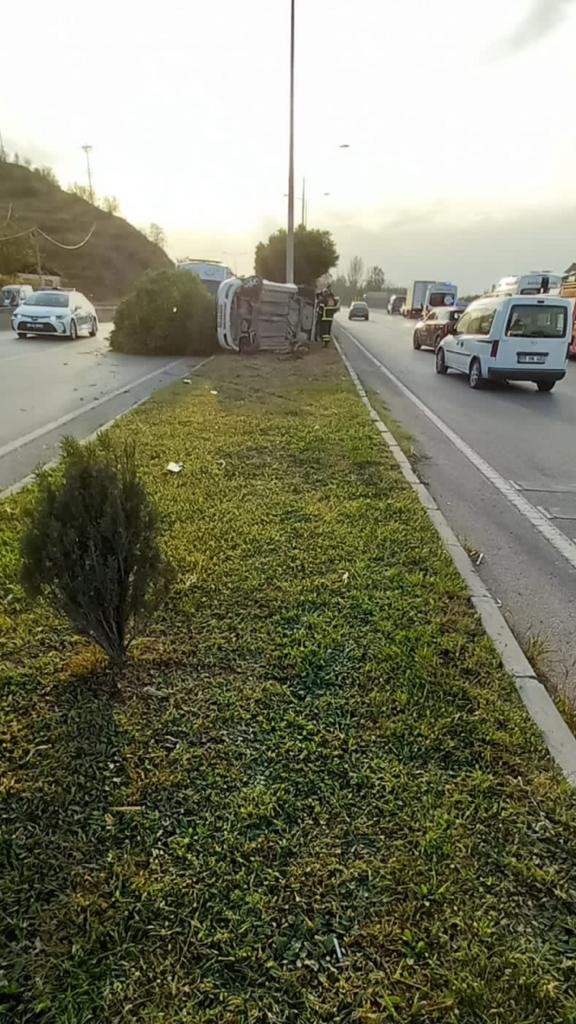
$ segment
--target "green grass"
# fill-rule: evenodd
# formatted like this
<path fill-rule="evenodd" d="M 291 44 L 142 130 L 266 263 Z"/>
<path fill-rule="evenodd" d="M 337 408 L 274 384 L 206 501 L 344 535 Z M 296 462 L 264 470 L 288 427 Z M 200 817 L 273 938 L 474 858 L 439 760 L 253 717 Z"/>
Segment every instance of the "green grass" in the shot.
<path fill-rule="evenodd" d="M 215 359 L 191 385 L 179 384 L 149 402 L 113 429 L 136 438 L 144 473 L 163 513 L 165 546 L 179 573 L 172 597 L 137 648 L 122 680 L 122 698 L 114 695 L 99 657 L 45 610 L 27 607 L 16 580 L 18 535 L 26 492 L 0 507 L 2 818 L 1 916 L 3 962 L 0 1018 L 15 1024 L 318 1024 L 416 1024 L 565 1024 L 576 1020 L 575 799 L 551 764 L 422 509 L 373 429 L 334 352 L 322 352 L 299 361 Z M 185 463 L 177 478 L 164 472 L 170 459 Z"/>
<path fill-rule="evenodd" d="M 369 387 L 365 389 L 371 403 L 374 408 L 388 429 L 393 434 L 396 441 L 406 456 L 414 466 L 418 461 L 420 456 L 415 447 L 415 443 L 412 434 L 403 427 L 392 415 L 387 405 L 377 392 Z"/>

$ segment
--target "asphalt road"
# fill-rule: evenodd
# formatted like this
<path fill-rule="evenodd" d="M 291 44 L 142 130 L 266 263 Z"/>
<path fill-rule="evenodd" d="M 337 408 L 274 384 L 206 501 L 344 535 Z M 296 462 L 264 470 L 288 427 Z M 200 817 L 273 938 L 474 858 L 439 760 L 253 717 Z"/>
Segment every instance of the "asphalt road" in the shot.
<path fill-rule="evenodd" d="M 75 341 L 49 338 L 18 340 L 12 331 L 0 330 L 0 492 L 30 474 L 40 464 L 46 463 L 57 456 L 60 438 L 66 434 L 85 437 L 150 394 L 154 389 L 182 376 L 199 360 L 176 360 L 172 357 L 128 356 L 111 352 L 108 346 L 108 337 L 112 325 L 103 323 L 96 338 L 82 338 Z"/>
<path fill-rule="evenodd" d="M 554 682 L 576 698 L 576 364 L 569 365 L 567 378 L 550 394 L 539 393 L 532 384 L 492 386 L 474 393 L 464 376 L 450 373 L 444 378 L 435 374 L 433 353 L 412 348 L 413 323 L 372 310 L 370 322 L 351 322 L 341 313 L 337 332 L 346 353 L 365 385 L 381 396 L 397 421 L 411 433 L 419 460 L 418 470 L 461 540 L 471 549 L 484 554 L 478 570 L 495 597 L 501 601 L 507 619 L 524 646 L 533 638 L 550 649 L 541 659 Z"/>

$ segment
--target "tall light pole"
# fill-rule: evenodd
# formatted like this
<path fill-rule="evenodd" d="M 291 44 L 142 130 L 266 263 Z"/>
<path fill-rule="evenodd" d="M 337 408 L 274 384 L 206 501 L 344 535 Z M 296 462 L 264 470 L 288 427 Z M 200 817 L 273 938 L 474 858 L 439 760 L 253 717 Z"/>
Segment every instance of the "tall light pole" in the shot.
<path fill-rule="evenodd" d="M 286 258 L 286 283 L 294 283 L 294 83 L 295 61 L 295 0 L 290 0 L 291 8 L 290 47 L 290 97 L 289 120 L 289 161 L 288 184 L 288 212 Z"/>
<path fill-rule="evenodd" d="M 86 155 L 87 169 L 89 189 L 90 202 L 94 203 L 94 195 L 91 172 L 90 153 L 92 150 L 92 145 L 85 144 L 81 147 L 84 151 Z"/>

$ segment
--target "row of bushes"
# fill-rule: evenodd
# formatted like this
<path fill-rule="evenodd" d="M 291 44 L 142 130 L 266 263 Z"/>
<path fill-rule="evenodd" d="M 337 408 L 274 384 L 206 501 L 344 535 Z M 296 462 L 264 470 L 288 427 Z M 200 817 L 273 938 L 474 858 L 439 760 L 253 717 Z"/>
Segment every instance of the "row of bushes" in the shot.
<path fill-rule="evenodd" d="M 216 330 L 216 314 L 214 298 L 195 274 L 181 270 L 160 270 L 146 273 L 132 292 L 121 302 L 116 311 L 114 328 L 111 337 L 111 347 L 117 351 L 134 354 L 161 355 L 165 354 L 184 355 L 208 355 L 217 349 Z"/>

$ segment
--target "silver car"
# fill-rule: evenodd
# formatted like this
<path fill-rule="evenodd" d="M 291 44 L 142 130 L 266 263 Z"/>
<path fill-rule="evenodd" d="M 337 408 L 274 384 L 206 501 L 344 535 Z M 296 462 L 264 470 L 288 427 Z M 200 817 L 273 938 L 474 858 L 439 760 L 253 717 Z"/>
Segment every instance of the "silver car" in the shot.
<path fill-rule="evenodd" d="M 33 292 L 14 312 L 12 318 L 12 326 L 19 338 L 25 338 L 29 335 L 53 335 L 70 338 L 74 340 L 83 334 L 93 338 L 97 334 L 98 322 L 95 308 L 83 294 L 75 290 L 52 289 Z"/>

